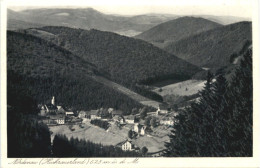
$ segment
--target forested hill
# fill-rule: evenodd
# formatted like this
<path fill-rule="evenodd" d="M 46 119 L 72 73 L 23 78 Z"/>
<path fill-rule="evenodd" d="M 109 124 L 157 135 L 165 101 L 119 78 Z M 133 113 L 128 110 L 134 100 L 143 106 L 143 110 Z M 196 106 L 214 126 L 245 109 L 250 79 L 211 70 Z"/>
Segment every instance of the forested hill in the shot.
<path fill-rule="evenodd" d="M 171 42 L 175 42 L 181 39 L 186 38 L 192 35 L 215 28 L 219 27 L 223 26 L 222 25 L 212 21 L 206 19 L 194 17 L 183 17 L 163 23 L 156 26 L 134 37 L 144 40 L 153 44 L 159 47 L 163 47 L 167 45 L 167 44 Z"/>
<path fill-rule="evenodd" d="M 8 31 L 7 34 L 7 66 L 8 72 L 7 77 L 8 85 L 8 99 L 7 103 L 12 106 L 16 106 L 24 100 L 19 99 L 19 95 L 23 95 L 23 97 L 29 97 L 39 103 L 43 103 L 47 100 L 49 100 L 51 96 L 55 96 L 59 104 L 76 109 L 86 109 L 84 110 L 94 109 L 102 107 L 106 108 L 111 107 L 121 109 L 126 113 L 131 111 L 135 107 L 141 107 L 141 105 L 133 100 L 122 94 L 93 80 L 89 75 L 94 75 L 97 73 L 95 67 L 87 62 L 56 45 L 36 37 L 30 35 Z"/>
<path fill-rule="evenodd" d="M 230 63 L 230 56 L 235 53 L 238 53 L 248 41 L 252 41 L 252 22 L 240 22 L 234 24 L 228 25 L 204 32 L 170 44 L 166 47 L 164 49 L 169 52 L 176 55 L 181 58 L 200 67 L 217 68 L 231 64 Z"/>
<path fill-rule="evenodd" d="M 137 83 L 145 81 L 147 83 L 154 81 L 158 81 L 170 78 L 182 78 L 186 79 L 190 77 L 201 69 L 174 56 L 144 41 L 118 35 L 114 33 L 98 31 L 93 29 L 89 31 L 80 29 L 75 29 L 63 27 L 44 27 L 36 30 L 41 30 L 36 32 L 35 34 L 35 29 L 30 29 L 26 31 L 35 35 L 40 36 L 51 41 L 56 44 L 70 51 L 74 54 L 79 56 L 85 60 L 97 66 L 99 70 L 104 70 L 110 74 L 112 80 L 124 85 L 127 86 L 135 85 Z M 52 36 L 45 36 L 46 33 L 52 34 Z"/>

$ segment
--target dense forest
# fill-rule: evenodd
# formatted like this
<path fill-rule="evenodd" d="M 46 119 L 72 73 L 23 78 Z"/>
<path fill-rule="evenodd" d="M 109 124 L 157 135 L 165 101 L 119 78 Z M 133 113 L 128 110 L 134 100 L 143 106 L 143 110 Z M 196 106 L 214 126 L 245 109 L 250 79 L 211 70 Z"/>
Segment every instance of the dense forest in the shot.
<path fill-rule="evenodd" d="M 168 44 L 164 49 L 169 52 L 193 64 L 201 67 L 214 68 L 219 68 L 230 64 L 230 56 L 235 52 L 239 52 L 243 47 L 247 41 L 252 41 L 252 22 L 240 22 L 220 27 L 200 33 L 183 39 L 179 41 Z"/>
<path fill-rule="evenodd" d="M 50 134 L 49 130 L 47 126 L 38 122 L 36 114 L 37 112 L 36 108 L 36 104 L 33 104 L 31 98 L 19 95 L 17 99 L 21 100 L 16 106 L 12 106 L 8 105 L 7 114 L 7 146 L 8 150 L 7 153 L 8 157 L 49 157 L 51 154 L 51 143 Z"/>
<path fill-rule="evenodd" d="M 26 30 L 27 33 L 31 33 L 46 39 L 64 48 L 85 60 L 95 65 L 100 70 L 108 72 L 112 80 L 130 88 L 135 86 L 136 83 L 149 81 L 152 82 L 161 80 L 165 80 L 169 78 L 177 78 L 181 77 L 187 79 L 197 72 L 201 70 L 201 69 L 178 58 L 148 43 L 141 40 L 125 37 L 109 32 L 104 32 L 92 29 L 90 30 L 75 29 L 63 27 L 44 27 L 36 29 L 38 32 L 31 30 Z"/>
<path fill-rule="evenodd" d="M 8 32 L 7 42 L 8 44 L 7 52 L 8 66 L 7 80 L 8 86 L 8 102 L 16 102 L 16 93 L 22 93 L 31 97 L 39 103 L 43 103 L 47 100 L 49 100 L 51 96 L 55 96 L 59 104 L 69 108 L 73 108 L 76 110 L 85 110 L 96 109 L 102 107 L 107 108 L 112 107 L 116 109 L 121 109 L 126 114 L 131 112 L 133 108 L 140 108 L 142 105 L 126 96 L 116 91 L 111 88 L 98 83 L 91 78 L 91 75 L 94 75 L 98 73 L 94 65 L 88 63 L 67 51 L 51 43 L 29 35 L 12 32 Z"/>
<path fill-rule="evenodd" d="M 252 156 L 252 120 L 253 106 L 252 61 L 252 49 L 249 49 L 243 56 L 238 67 L 235 70 L 232 80 L 229 83 L 221 74 L 216 77 L 216 81 L 212 83 L 212 74 L 208 72 L 208 76 L 206 84 L 204 88 L 200 93 L 200 101 L 193 104 L 177 116 L 173 131 L 170 137 L 170 142 L 166 143 L 167 151 L 165 152 L 165 156 L 177 157 L 181 156 L 190 157 L 194 156 L 199 157 L 248 157 Z"/>

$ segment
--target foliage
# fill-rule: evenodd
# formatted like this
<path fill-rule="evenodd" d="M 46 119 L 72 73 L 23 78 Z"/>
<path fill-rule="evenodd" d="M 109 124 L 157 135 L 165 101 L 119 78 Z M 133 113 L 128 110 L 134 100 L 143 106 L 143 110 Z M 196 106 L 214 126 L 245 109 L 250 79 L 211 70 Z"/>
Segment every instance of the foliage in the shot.
<path fill-rule="evenodd" d="M 154 117 L 152 117 L 150 121 L 150 124 L 152 127 L 156 127 L 157 125 L 157 119 Z"/>
<path fill-rule="evenodd" d="M 169 43 L 164 49 L 169 52 L 193 64 L 201 67 L 214 68 L 219 68 L 230 64 L 230 55 L 236 52 L 239 52 L 246 42 L 252 41 L 252 22 L 240 22 L 220 27 L 200 33 L 178 41 L 173 43 Z"/>
<path fill-rule="evenodd" d="M 252 97 L 252 51 L 250 48 L 244 55 L 239 67 L 235 71 L 231 82 L 227 82 L 225 78 L 221 75 L 217 76 L 216 81 L 212 84 L 212 75 L 208 74 L 206 85 L 200 94 L 200 100 L 198 103 L 194 103 L 175 118 L 178 120 L 175 122 L 174 129 L 170 135 L 170 142 L 165 144 L 167 151 L 165 152 L 165 156 L 192 156 L 203 157 L 207 156 L 224 157 L 252 156 Z"/>
<path fill-rule="evenodd" d="M 121 109 L 126 113 L 130 113 L 133 107 L 141 108 L 142 105 L 130 98 L 116 91 L 111 88 L 99 83 L 92 79 L 92 76 L 98 73 L 94 66 L 69 52 L 51 43 L 29 35 L 7 31 L 7 58 L 8 56 L 7 66 L 8 72 L 7 77 L 9 101 L 16 103 L 23 103 L 23 100 L 16 100 L 17 93 L 21 93 L 24 95 L 30 95 L 37 103 L 43 103 L 54 95 L 57 100 L 57 103 L 69 108 L 73 108 L 76 110 L 85 110 L 96 109 L 101 107 L 108 108 L 112 107 L 116 109 Z M 31 106 L 24 106 L 26 108 Z"/>
<path fill-rule="evenodd" d="M 140 118 L 144 120 L 147 115 L 147 107 L 143 107 L 140 112 Z"/>
<path fill-rule="evenodd" d="M 141 152 L 144 157 L 146 155 L 148 151 L 147 147 L 143 146 L 145 147 L 142 147 Z"/>
<path fill-rule="evenodd" d="M 55 35 L 51 41 L 56 44 L 79 56 L 84 60 L 93 64 L 97 67 L 99 71 L 104 71 L 110 75 L 110 79 L 127 87 L 139 93 L 152 99 L 163 100 L 159 95 L 137 86 L 135 85 L 139 83 L 149 83 L 167 79 L 183 77 L 188 78 L 201 69 L 180 59 L 154 46 L 143 41 L 123 36 L 108 32 L 104 32 L 92 29 L 88 31 L 81 29 L 75 29 L 63 27 L 44 27 L 38 29 Z M 27 29 L 28 34 L 32 32 Z"/>
<path fill-rule="evenodd" d="M 108 129 L 110 124 L 106 121 L 101 120 L 97 119 L 93 120 L 91 120 L 90 123 L 94 125 L 99 126 L 99 127 L 104 129 L 107 130 Z"/>
<path fill-rule="evenodd" d="M 130 129 L 128 132 L 128 136 L 131 140 L 133 137 L 133 131 Z"/>
<path fill-rule="evenodd" d="M 16 100 L 21 101 L 15 103 L 8 101 L 7 118 L 7 153 L 8 157 L 49 157 L 51 153 L 51 146 L 50 133 L 48 127 L 42 123 L 38 123 L 37 116 L 34 115 L 38 112 L 35 108 L 35 104 L 30 97 L 21 95 L 17 95 Z M 10 95 L 8 95 L 9 100 L 10 99 Z"/>

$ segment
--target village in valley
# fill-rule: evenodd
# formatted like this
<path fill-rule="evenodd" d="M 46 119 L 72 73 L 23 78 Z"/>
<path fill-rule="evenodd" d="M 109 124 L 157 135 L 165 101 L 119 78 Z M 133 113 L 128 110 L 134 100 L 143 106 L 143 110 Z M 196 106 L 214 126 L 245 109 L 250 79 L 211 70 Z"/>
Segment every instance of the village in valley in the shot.
<path fill-rule="evenodd" d="M 134 151 L 138 152 L 143 148 L 147 148 L 147 156 L 155 156 L 157 157 L 162 155 L 165 148 L 164 145 L 169 139 L 168 135 L 173 128 L 174 122 L 174 117 L 178 114 L 165 104 L 160 104 L 157 110 L 149 112 L 146 107 L 139 109 L 132 109 L 138 113 L 134 114 L 128 115 L 123 115 L 123 111 L 112 108 L 105 108 L 95 109 L 88 111 L 74 111 L 56 104 L 54 95 L 51 102 L 46 104 L 39 104 L 40 111 L 39 115 L 40 121 L 44 123 L 49 127 L 52 141 L 56 134 L 64 134 L 69 138 L 73 137 L 74 138 L 83 139 L 98 143 L 105 145 L 111 145 L 120 148 L 124 151 Z"/>

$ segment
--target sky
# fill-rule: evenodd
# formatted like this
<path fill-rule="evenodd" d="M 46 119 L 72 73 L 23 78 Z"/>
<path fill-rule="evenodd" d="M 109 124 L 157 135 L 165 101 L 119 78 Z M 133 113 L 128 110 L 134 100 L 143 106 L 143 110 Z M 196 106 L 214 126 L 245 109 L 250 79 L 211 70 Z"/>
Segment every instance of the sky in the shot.
<path fill-rule="evenodd" d="M 181 15 L 204 15 L 233 16 L 244 17 L 251 18 L 252 14 L 252 0 L 123 0 L 60 0 L 7 0 L 8 8 L 18 11 L 26 9 L 37 8 L 63 7 L 76 8 L 91 7 L 103 13 L 109 14 L 132 15 L 151 13 L 176 14 Z"/>

